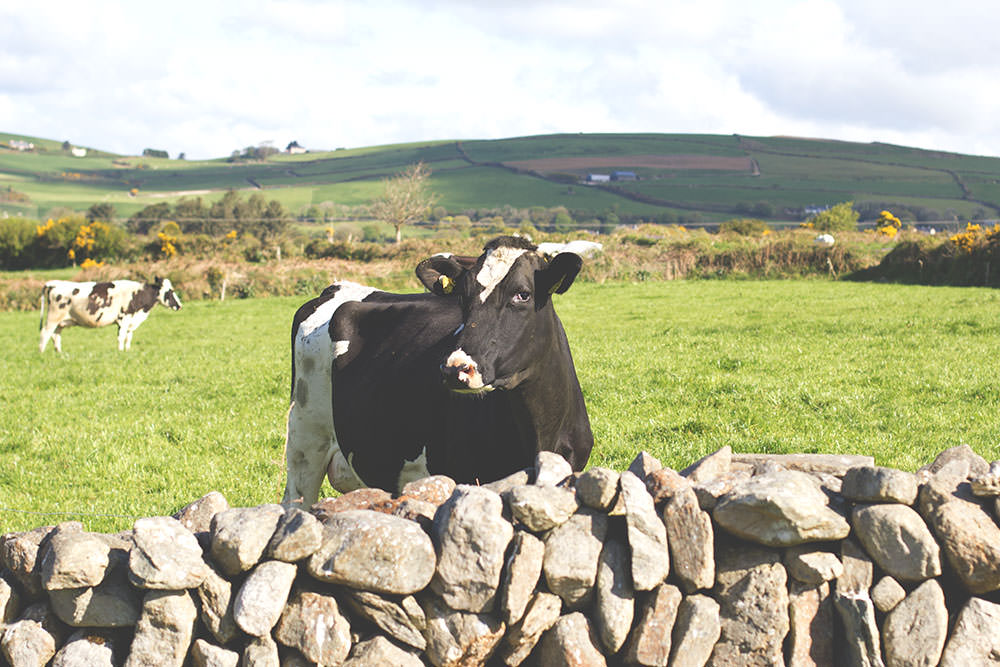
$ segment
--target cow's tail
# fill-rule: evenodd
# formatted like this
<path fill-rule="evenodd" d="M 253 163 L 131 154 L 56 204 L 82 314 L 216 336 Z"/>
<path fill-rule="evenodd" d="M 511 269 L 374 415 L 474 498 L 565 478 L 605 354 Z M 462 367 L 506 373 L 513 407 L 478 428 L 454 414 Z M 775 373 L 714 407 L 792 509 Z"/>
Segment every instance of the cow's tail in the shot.
<path fill-rule="evenodd" d="M 40 299 L 40 322 L 39 329 L 41 330 L 45 327 L 47 305 L 50 289 L 49 285 L 44 285 Z"/>

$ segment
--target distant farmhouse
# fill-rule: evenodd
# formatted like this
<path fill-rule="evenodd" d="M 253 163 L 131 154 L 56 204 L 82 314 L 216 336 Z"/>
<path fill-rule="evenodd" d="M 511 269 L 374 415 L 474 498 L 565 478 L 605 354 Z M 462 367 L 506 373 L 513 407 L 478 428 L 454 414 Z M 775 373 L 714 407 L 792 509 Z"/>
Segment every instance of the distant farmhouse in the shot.
<path fill-rule="evenodd" d="M 294 140 L 288 144 L 286 148 L 286 152 L 290 154 L 303 154 L 307 152 L 307 149 L 301 146 L 298 142 Z"/>
<path fill-rule="evenodd" d="M 610 177 L 610 181 L 637 181 L 638 179 L 637 175 L 632 171 L 613 171 Z"/>
<path fill-rule="evenodd" d="M 611 181 L 611 176 L 607 174 L 592 173 L 587 175 L 587 182 L 594 183 L 602 183 Z"/>
<path fill-rule="evenodd" d="M 20 151 L 27 151 L 34 150 L 35 147 L 33 143 L 23 140 L 13 139 L 8 142 L 8 144 L 12 149 Z"/>
<path fill-rule="evenodd" d="M 82 147 L 73 147 L 69 150 L 74 157 L 85 157 L 87 153 L 87 149 Z"/>

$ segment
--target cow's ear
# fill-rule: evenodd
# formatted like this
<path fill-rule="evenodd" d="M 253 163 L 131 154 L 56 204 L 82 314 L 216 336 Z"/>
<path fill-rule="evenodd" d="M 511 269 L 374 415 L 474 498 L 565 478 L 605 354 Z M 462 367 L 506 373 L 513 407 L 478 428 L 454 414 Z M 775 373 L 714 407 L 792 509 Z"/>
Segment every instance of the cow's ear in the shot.
<path fill-rule="evenodd" d="M 451 255 L 435 255 L 420 262 L 416 268 L 416 274 L 421 283 L 429 290 L 437 295 L 442 296 L 452 293 L 455 285 L 459 278 L 472 265 L 467 261 L 471 258 L 473 265 L 477 258 L 473 258 Z"/>
<path fill-rule="evenodd" d="M 536 292 L 548 294 L 562 294 L 569 289 L 582 266 L 582 259 L 574 253 L 560 253 L 551 260 L 547 267 L 538 272 L 536 279 Z"/>

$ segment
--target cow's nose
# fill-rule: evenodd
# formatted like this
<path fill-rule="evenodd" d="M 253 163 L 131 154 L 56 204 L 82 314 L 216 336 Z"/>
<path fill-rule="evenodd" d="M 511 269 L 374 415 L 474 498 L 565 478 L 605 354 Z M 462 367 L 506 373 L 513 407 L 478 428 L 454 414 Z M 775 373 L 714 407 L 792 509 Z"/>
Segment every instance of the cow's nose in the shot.
<path fill-rule="evenodd" d="M 460 373 L 464 373 L 468 376 L 469 366 L 462 366 L 441 364 L 440 369 L 445 382 L 448 387 L 454 389 L 459 389 L 466 388 L 466 383 L 460 377 Z"/>

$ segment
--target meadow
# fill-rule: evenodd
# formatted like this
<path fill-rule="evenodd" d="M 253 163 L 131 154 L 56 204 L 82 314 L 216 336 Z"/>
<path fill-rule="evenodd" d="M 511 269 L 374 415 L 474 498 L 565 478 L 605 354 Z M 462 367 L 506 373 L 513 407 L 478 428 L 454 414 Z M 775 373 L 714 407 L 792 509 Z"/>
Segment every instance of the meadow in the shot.
<path fill-rule="evenodd" d="M 914 470 L 947 447 L 967 443 L 988 460 L 1000 458 L 1000 379 L 995 355 L 1000 346 L 1000 292 L 995 290 L 802 280 L 774 281 L 705 280 L 638 283 L 579 283 L 557 300 L 587 401 L 596 444 L 590 463 L 622 470 L 642 448 L 676 469 L 727 444 L 739 452 L 871 454 L 878 464 Z M 116 351 L 114 327 L 98 330 L 68 329 L 63 335 L 64 356 L 37 354 L 38 313 L 0 312 L 0 533 L 78 519 L 90 530 L 111 532 L 130 527 L 136 517 L 171 513 L 213 489 L 222 492 L 234 507 L 280 501 L 284 483 L 283 445 L 289 386 L 289 325 L 304 297 L 188 302 L 178 314 L 157 309 L 136 334 L 130 354 Z"/>

